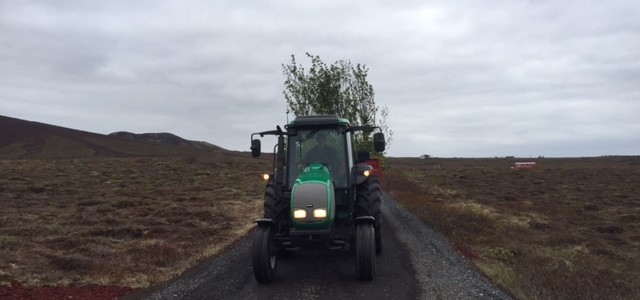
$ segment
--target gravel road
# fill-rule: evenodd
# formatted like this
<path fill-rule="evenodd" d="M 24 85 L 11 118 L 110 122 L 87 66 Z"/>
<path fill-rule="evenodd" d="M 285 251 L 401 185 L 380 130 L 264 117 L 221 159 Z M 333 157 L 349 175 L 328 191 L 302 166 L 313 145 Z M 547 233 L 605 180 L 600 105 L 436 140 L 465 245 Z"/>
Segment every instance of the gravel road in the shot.
<path fill-rule="evenodd" d="M 356 280 L 354 255 L 349 252 L 331 252 L 296 254 L 287 258 L 280 259 L 277 272 L 278 281 L 265 285 L 257 283 L 253 276 L 250 251 L 251 237 L 245 238 L 220 256 L 203 262 L 166 283 L 131 295 L 127 299 L 348 299 L 510 299 L 511 297 L 493 285 L 459 254 L 455 252 L 449 243 L 438 233 L 426 226 L 384 193 L 382 206 L 383 224 L 382 228 L 384 251 L 377 258 L 377 275 L 371 283 Z"/>

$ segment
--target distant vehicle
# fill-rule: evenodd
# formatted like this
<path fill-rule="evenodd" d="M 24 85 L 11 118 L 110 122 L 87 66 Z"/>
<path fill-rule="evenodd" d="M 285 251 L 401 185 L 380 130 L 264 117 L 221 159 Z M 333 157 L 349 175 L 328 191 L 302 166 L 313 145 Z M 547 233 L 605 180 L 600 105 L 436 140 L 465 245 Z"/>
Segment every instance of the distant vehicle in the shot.
<path fill-rule="evenodd" d="M 334 116 L 323 115 L 299 117 L 286 126 L 284 132 L 278 125 L 276 130 L 261 132 L 252 134 L 251 150 L 254 157 L 259 157 L 261 153 L 261 141 L 253 136 L 274 135 L 278 137 L 274 158 L 274 170 L 266 187 L 263 218 L 256 220 L 258 224 L 253 236 L 252 261 L 255 279 L 260 283 L 274 282 L 278 256 L 286 253 L 301 250 L 333 249 L 338 250 L 350 248 L 355 249 L 356 261 L 356 275 L 361 280 L 372 280 L 375 274 L 376 254 L 382 251 L 380 214 L 381 196 L 379 178 L 371 165 L 366 163 L 369 157 L 356 157 L 354 132 L 370 133 L 377 130 L 373 137 L 375 151 L 383 152 L 385 148 L 385 137 L 378 126 L 351 126 L 348 120 Z"/>
<path fill-rule="evenodd" d="M 514 169 L 519 170 L 530 170 L 535 168 L 536 167 L 536 163 L 534 162 L 515 162 L 514 165 Z"/>

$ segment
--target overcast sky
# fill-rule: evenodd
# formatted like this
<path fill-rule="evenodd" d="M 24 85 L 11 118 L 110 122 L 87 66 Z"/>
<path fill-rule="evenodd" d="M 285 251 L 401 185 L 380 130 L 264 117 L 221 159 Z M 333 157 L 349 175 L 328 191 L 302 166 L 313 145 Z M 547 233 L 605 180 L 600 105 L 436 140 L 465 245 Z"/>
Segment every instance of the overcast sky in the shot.
<path fill-rule="evenodd" d="M 286 124 L 286 103 L 283 96 L 282 64 L 289 63 L 292 53 L 301 64 L 309 65 L 305 51 L 319 56 L 329 64 L 342 59 L 367 65 L 377 104 L 390 110 L 388 123 L 395 135 L 387 153 L 392 156 L 488 157 L 512 155 L 530 157 L 640 155 L 640 1 L 369 1 L 127 1 L 24 1 L 0 0 L 0 115 L 19 118 L 105 134 L 116 131 L 147 132 L 171 132 L 187 139 L 207 141 L 231 150 L 248 151 L 251 133 Z"/>

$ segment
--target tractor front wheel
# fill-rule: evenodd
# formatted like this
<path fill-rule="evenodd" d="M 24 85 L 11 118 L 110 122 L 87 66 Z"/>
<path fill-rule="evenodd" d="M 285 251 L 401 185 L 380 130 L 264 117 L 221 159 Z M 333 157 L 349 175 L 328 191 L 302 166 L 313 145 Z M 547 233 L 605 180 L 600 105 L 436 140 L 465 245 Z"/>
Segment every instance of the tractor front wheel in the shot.
<path fill-rule="evenodd" d="M 259 225 L 256 229 L 253 236 L 252 257 L 254 276 L 259 283 L 268 283 L 274 281 L 275 277 L 275 272 L 277 264 L 277 249 L 275 246 L 273 236 L 273 227 L 271 226 Z"/>
<path fill-rule="evenodd" d="M 267 185 L 265 190 L 264 207 L 264 217 L 271 219 L 275 222 L 277 227 L 281 230 L 287 227 L 287 216 L 289 209 L 289 204 L 288 200 L 282 199 L 277 197 L 275 190 L 274 184 L 270 181 Z"/>
<path fill-rule="evenodd" d="M 372 280 L 376 272 L 376 260 L 375 237 L 375 230 L 373 225 L 368 223 L 364 223 L 356 225 L 356 274 L 359 280 Z"/>
<path fill-rule="evenodd" d="M 373 216 L 375 219 L 375 235 L 376 253 L 380 254 L 382 251 L 381 222 L 382 224 L 380 208 L 381 210 L 381 194 L 379 180 L 376 176 L 372 176 L 357 187 L 356 210 L 358 216 Z"/>

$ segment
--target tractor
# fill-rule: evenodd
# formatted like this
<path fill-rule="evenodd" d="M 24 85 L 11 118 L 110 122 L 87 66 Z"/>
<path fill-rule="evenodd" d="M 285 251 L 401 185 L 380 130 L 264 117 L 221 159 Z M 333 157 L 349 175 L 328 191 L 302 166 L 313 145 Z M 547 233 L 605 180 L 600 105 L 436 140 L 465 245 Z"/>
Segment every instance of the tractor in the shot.
<path fill-rule="evenodd" d="M 382 252 L 380 207 L 381 197 L 379 178 L 373 174 L 373 167 L 366 163 L 370 153 L 366 151 L 355 153 L 355 133 L 360 132 L 368 137 L 374 130 L 373 141 L 375 152 L 383 152 L 385 148 L 385 138 L 379 126 L 352 126 L 346 119 L 334 115 L 298 116 L 286 126 L 284 131 L 279 125 L 273 130 L 251 134 L 251 150 L 253 158 L 261 156 L 261 141 L 254 136 L 277 135 L 273 159 L 274 169 L 267 182 L 264 199 L 264 216 L 256 221 L 257 225 L 253 234 L 252 249 L 252 262 L 255 278 L 260 284 L 275 281 L 278 257 L 300 251 L 349 250 L 355 252 L 356 276 L 361 280 L 373 280 L 376 268 L 376 255 Z"/>

